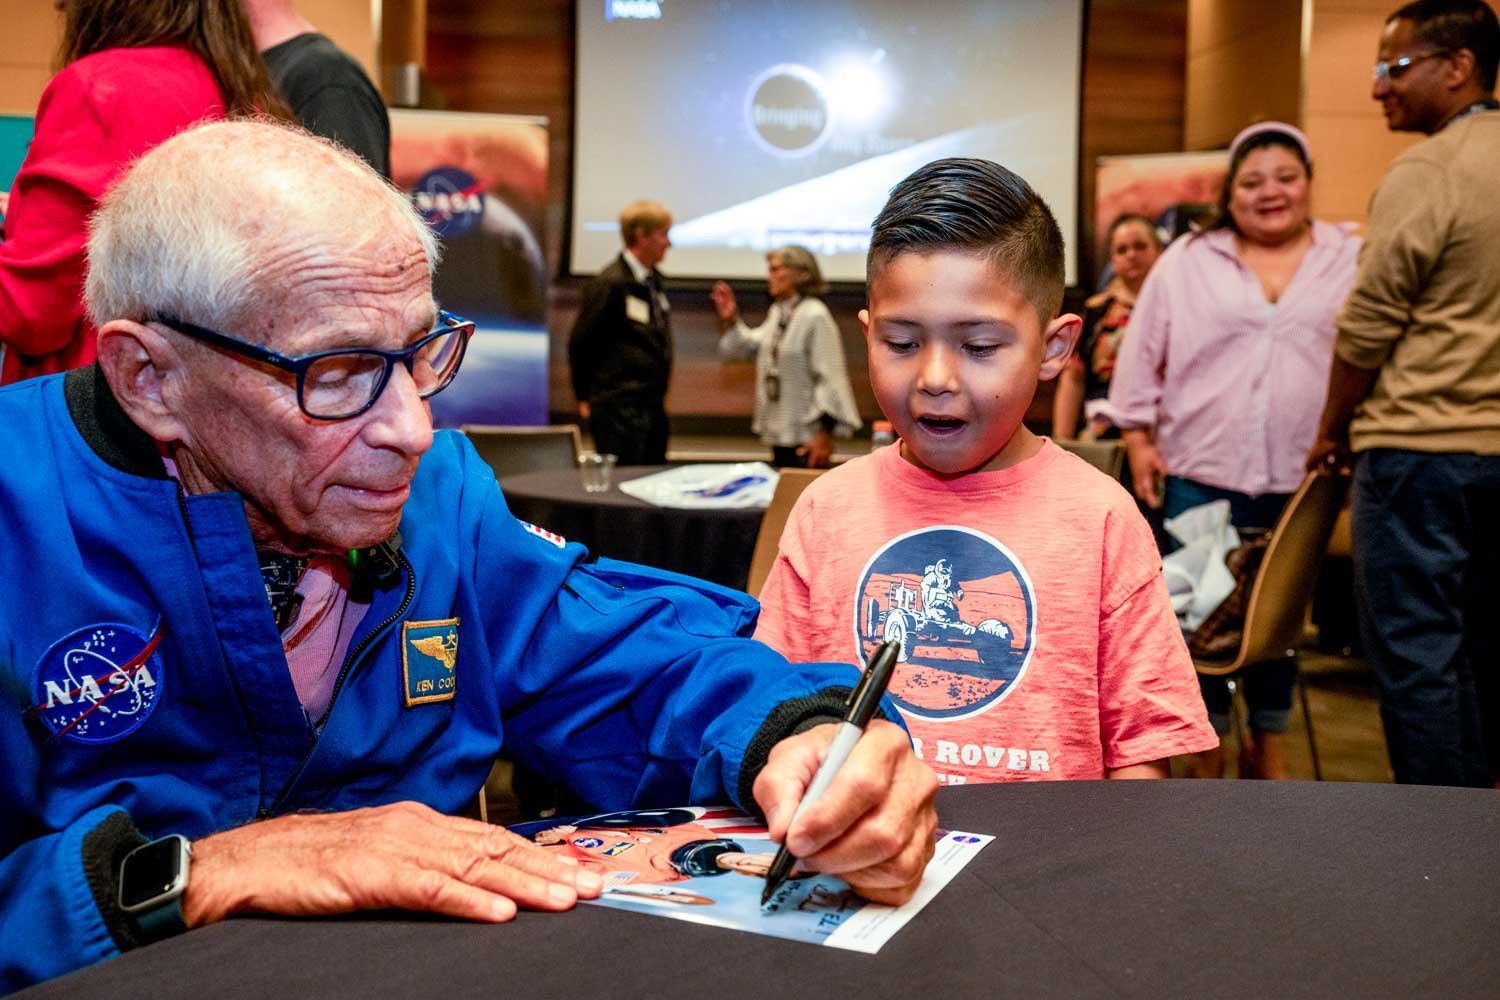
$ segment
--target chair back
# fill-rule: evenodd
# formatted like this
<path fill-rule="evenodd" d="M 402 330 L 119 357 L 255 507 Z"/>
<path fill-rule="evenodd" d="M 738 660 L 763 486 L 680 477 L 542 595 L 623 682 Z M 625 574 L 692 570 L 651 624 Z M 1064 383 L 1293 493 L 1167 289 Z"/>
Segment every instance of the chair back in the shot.
<path fill-rule="evenodd" d="M 1198 662 L 1199 674 L 1228 674 L 1250 663 L 1284 657 L 1297 646 L 1302 637 L 1307 612 L 1316 584 L 1319 568 L 1351 483 L 1347 476 L 1310 474 L 1290 499 L 1272 533 L 1251 589 L 1239 653 L 1231 663 Z"/>
<path fill-rule="evenodd" d="M 1125 453 L 1122 443 L 1118 441 L 1083 441 L 1076 439 L 1055 439 L 1055 443 L 1060 447 L 1078 456 L 1113 479 L 1118 479 L 1123 469 Z"/>
<path fill-rule="evenodd" d="M 528 471 L 574 469 L 581 449 L 581 438 L 577 425 L 565 425 L 536 426 L 465 425 L 462 430 L 498 478 Z"/>
<path fill-rule="evenodd" d="M 826 470 L 781 469 L 774 493 L 762 519 L 752 557 L 746 590 L 751 596 L 758 598 L 777 556 L 780 538 L 795 502 L 808 485 Z"/>

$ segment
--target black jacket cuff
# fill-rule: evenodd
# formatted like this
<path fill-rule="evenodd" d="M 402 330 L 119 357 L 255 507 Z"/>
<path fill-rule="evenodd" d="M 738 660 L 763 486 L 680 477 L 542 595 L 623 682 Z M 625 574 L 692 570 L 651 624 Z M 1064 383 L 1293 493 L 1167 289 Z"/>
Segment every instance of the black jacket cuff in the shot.
<path fill-rule="evenodd" d="M 772 748 L 782 740 L 806 731 L 818 725 L 841 723 L 852 687 L 834 686 L 802 698 L 790 699 L 779 704 L 771 711 L 748 745 L 743 759 L 737 792 L 739 805 L 751 814 L 764 818 L 753 794 L 754 782 L 765 765 Z M 885 718 L 884 713 L 878 712 L 876 717 Z"/>
<path fill-rule="evenodd" d="M 119 906 L 119 876 L 124 857 L 132 850 L 149 842 L 134 826 L 127 813 L 115 812 L 83 837 L 81 862 L 96 905 L 117 948 L 123 952 L 143 944 L 132 920 Z"/>

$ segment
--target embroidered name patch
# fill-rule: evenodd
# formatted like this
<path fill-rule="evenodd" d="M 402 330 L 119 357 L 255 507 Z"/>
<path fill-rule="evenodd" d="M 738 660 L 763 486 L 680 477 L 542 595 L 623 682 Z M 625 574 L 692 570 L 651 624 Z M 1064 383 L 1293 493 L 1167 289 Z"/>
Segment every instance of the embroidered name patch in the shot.
<path fill-rule="evenodd" d="M 452 700 L 456 692 L 456 668 L 459 619 L 419 622 L 408 622 L 403 624 L 402 665 L 405 704 L 408 708 L 421 704 Z"/>
<path fill-rule="evenodd" d="M 121 623 L 103 623 L 83 627 L 54 643 L 39 660 L 32 677 L 33 710 L 56 740 L 64 738 L 82 744 L 99 744 L 117 741 L 136 731 L 148 719 L 160 697 L 163 676 L 162 661 L 157 652 L 165 629 L 160 620 L 149 636 Z"/>

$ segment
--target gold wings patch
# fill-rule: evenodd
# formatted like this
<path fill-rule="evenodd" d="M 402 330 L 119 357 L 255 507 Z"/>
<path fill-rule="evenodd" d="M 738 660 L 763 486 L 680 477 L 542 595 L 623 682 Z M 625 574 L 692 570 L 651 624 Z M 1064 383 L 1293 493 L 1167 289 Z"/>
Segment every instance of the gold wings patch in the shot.
<path fill-rule="evenodd" d="M 451 632 L 444 636 L 430 636 L 410 639 L 411 644 L 421 653 L 439 661 L 448 671 L 455 670 L 458 639 L 456 632 Z"/>

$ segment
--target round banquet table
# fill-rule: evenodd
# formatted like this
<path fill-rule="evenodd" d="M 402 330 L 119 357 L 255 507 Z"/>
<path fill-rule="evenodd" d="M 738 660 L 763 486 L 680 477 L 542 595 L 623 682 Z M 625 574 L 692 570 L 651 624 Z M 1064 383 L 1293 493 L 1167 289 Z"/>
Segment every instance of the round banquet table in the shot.
<path fill-rule="evenodd" d="M 1416 786 L 1214 781 L 1118 781 L 946 787 L 937 800 L 944 827 L 997 835 L 968 866 L 875 956 L 584 905 L 562 914 L 522 913 L 512 925 L 484 926 L 404 915 L 321 920 L 237 919 L 188 933 L 34 988 L 26 997 L 127 998 L 312 996 L 363 1000 L 376 996 L 752 999 L 769 997 L 894 998 L 1339 997 L 1495 997 L 1500 987 L 1500 793 Z"/>
<path fill-rule="evenodd" d="M 618 490 L 619 483 L 661 471 L 669 466 L 616 467 L 609 492 L 586 493 L 575 470 L 545 470 L 505 476 L 500 485 L 510 509 L 517 517 L 585 545 L 592 554 L 639 563 L 712 581 L 739 590 L 744 590 L 763 509 L 681 509 L 654 506 Z"/>

